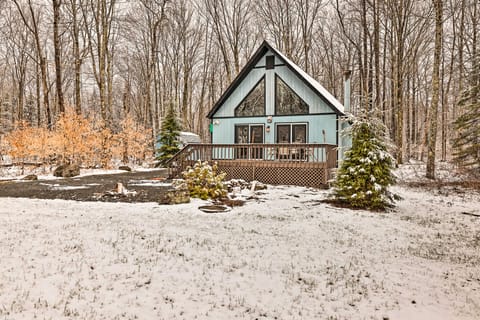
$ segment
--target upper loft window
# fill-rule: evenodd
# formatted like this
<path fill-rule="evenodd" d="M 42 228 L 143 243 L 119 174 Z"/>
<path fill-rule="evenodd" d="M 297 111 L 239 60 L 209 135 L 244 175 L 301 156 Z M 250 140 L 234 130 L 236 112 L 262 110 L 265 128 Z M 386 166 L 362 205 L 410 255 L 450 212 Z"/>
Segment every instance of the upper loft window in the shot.
<path fill-rule="evenodd" d="M 266 68 L 267 70 L 272 69 L 274 69 L 275 61 L 275 57 L 273 56 L 266 56 Z"/>
<path fill-rule="evenodd" d="M 235 116 L 260 116 L 265 115 L 265 77 L 263 77 L 255 86 L 239 105 L 235 110 Z"/>
<path fill-rule="evenodd" d="M 309 114 L 309 108 L 308 104 L 299 97 L 277 74 L 275 80 L 275 115 L 288 115 Z"/>

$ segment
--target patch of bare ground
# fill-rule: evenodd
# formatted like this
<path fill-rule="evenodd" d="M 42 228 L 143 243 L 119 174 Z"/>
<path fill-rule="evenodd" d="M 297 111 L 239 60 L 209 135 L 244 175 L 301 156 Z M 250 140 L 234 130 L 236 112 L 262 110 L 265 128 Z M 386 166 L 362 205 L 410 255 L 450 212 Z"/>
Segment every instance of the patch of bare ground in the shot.
<path fill-rule="evenodd" d="M 82 176 L 70 178 L 64 178 L 52 180 L 41 180 L 29 181 L 14 179 L 0 181 L 0 197 L 26 198 L 41 199 L 58 199 L 84 201 L 123 202 L 158 202 L 164 192 L 171 187 L 161 182 L 166 180 L 167 172 L 166 168 L 156 170 L 132 172 L 126 172 L 114 174 L 106 174 Z M 127 192 L 121 193 L 117 192 L 116 188 L 119 183 L 126 188 Z"/>

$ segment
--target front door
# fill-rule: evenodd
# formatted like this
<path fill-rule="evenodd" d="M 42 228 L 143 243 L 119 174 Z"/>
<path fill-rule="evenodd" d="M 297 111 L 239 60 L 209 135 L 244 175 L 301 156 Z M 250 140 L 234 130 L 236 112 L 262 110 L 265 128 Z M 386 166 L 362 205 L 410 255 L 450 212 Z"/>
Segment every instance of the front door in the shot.
<path fill-rule="evenodd" d="M 264 142 L 264 132 L 263 125 L 251 125 L 250 128 L 250 143 L 259 144 L 263 144 Z M 251 148 L 251 152 L 250 153 L 251 159 L 262 159 L 263 157 L 263 148 L 261 148 L 256 146 Z"/>
<path fill-rule="evenodd" d="M 247 125 L 239 125 L 235 126 L 235 144 L 264 144 L 264 129 L 263 125 L 245 124 Z M 241 147 L 236 149 L 235 155 L 237 159 L 263 159 L 263 148 L 257 147 Z"/>

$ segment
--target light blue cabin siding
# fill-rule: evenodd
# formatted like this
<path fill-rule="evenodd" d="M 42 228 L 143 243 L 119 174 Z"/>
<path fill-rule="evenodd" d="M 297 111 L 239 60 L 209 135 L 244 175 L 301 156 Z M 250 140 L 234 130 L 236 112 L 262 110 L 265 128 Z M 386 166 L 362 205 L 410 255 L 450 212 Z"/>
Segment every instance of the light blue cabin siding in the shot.
<path fill-rule="evenodd" d="M 281 124 L 307 124 L 308 132 L 307 143 L 320 143 L 337 144 L 337 122 L 335 114 L 325 114 L 323 115 L 310 115 L 284 116 L 272 117 L 272 123 L 267 123 L 267 117 L 224 118 L 214 120 L 212 136 L 212 143 L 217 144 L 233 144 L 235 141 L 234 135 L 235 125 L 247 124 L 260 125 L 264 125 L 264 143 L 276 143 L 276 125 Z M 267 126 L 270 126 L 270 131 L 266 132 Z M 326 131 L 324 137 L 322 130 Z"/>

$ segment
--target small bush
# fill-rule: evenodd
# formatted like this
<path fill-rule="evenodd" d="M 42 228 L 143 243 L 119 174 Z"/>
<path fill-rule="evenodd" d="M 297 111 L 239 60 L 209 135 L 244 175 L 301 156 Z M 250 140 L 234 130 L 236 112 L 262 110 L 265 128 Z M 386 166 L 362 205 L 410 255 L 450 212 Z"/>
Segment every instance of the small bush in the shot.
<path fill-rule="evenodd" d="M 177 119 L 173 104 L 171 104 L 167 114 L 163 120 L 160 133 L 157 142 L 160 146 L 156 151 L 158 155 L 155 159 L 159 161 L 157 166 L 163 166 L 180 150 L 179 147 L 178 136 L 181 129 L 180 124 Z"/>
<path fill-rule="evenodd" d="M 226 189 L 223 183 L 226 175 L 225 173 L 218 173 L 216 163 L 212 166 L 205 162 L 198 161 L 193 167 L 188 167 L 182 174 L 191 196 L 205 200 L 210 198 L 213 199 L 217 199 L 226 196 Z"/>

